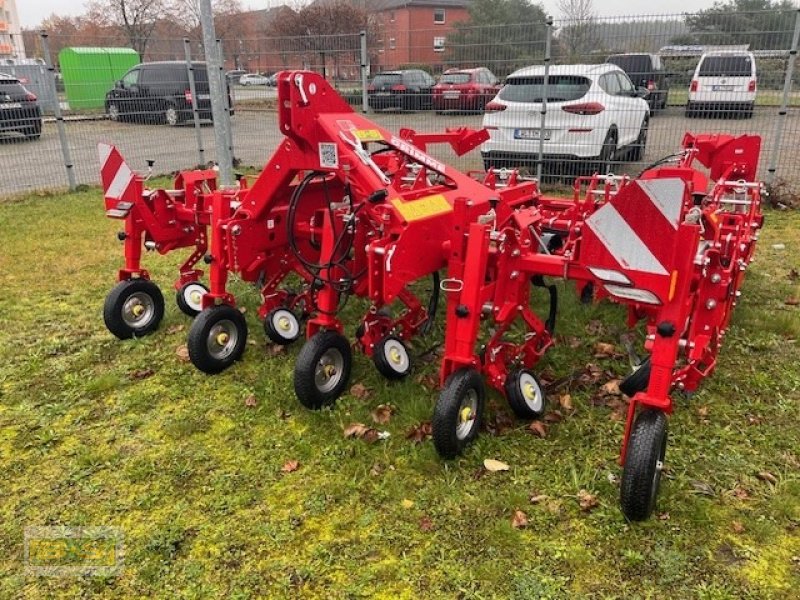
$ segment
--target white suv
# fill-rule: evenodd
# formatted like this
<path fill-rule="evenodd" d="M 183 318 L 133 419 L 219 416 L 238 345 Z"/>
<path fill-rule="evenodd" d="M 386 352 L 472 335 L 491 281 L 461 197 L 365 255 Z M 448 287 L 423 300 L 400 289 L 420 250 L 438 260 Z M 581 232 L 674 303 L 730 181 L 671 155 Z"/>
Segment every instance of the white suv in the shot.
<path fill-rule="evenodd" d="M 547 110 L 544 127 L 540 130 L 542 103 L 544 92 L 544 67 L 536 66 L 520 69 L 510 75 L 494 100 L 486 106 L 483 125 L 489 132 L 490 138 L 481 148 L 485 167 L 514 167 L 534 164 L 538 161 L 539 137 L 543 133 L 543 155 L 548 164 L 570 162 L 606 173 L 614 161 L 627 154 L 632 161 L 643 159 L 649 119 L 649 105 L 642 97 L 647 91 L 636 89 L 626 74 L 614 64 L 596 65 L 563 65 L 550 68 L 547 87 Z"/>
<path fill-rule="evenodd" d="M 705 113 L 720 113 L 720 111 L 732 111 L 732 115 L 747 118 L 752 117 L 757 90 L 756 64 L 754 55 L 749 52 L 715 52 L 703 54 L 696 68 L 690 85 L 688 100 L 686 107 L 686 116 L 690 118 Z"/>

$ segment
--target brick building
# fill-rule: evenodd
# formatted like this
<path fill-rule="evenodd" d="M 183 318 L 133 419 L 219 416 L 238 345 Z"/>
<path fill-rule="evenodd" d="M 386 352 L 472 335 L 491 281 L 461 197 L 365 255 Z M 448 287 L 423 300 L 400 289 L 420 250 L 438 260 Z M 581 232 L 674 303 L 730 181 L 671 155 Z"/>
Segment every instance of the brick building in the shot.
<path fill-rule="evenodd" d="M 454 31 L 454 24 L 468 20 L 470 0 L 368 0 L 366 6 L 378 24 L 377 43 L 377 56 L 374 55 L 373 69 L 397 68 L 403 65 L 438 65 L 443 63 L 447 36 Z"/>

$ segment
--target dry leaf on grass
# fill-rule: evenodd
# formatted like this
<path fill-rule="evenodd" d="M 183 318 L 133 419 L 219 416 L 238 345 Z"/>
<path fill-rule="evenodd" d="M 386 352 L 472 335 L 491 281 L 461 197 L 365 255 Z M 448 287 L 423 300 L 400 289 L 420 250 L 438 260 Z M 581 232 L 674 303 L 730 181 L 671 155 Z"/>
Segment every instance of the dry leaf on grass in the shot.
<path fill-rule="evenodd" d="M 731 525 L 731 527 L 734 532 L 735 533 L 740 534 L 744 532 L 745 531 L 745 527 L 744 526 L 741 522 L 737 521 L 733 521 Z"/>
<path fill-rule="evenodd" d="M 559 398 L 559 406 L 566 411 L 573 411 L 573 406 L 570 394 L 562 394 Z"/>
<path fill-rule="evenodd" d="M 358 399 L 362 400 L 368 398 L 370 394 L 370 390 L 360 383 L 355 383 L 350 389 L 350 395 Z"/>
<path fill-rule="evenodd" d="M 374 422 L 378 424 L 385 424 L 389 422 L 391 418 L 395 411 L 394 406 L 387 404 L 381 404 L 371 412 L 371 417 Z"/>
<path fill-rule="evenodd" d="M 256 406 L 257 404 L 257 399 L 255 395 L 254 394 L 250 394 L 245 398 L 244 402 L 245 406 L 246 406 L 251 408 Z"/>
<path fill-rule="evenodd" d="M 581 489 L 578 493 L 577 497 L 581 510 L 585 512 L 591 511 L 591 510 L 599 505 L 599 502 L 596 496 L 590 493 L 586 489 Z"/>
<path fill-rule="evenodd" d="M 594 346 L 594 355 L 596 358 L 613 357 L 617 355 L 618 353 L 616 348 L 613 344 L 601 342 L 597 342 Z"/>
<path fill-rule="evenodd" d="M 762 471 L 757 473 L 757 477 L 758 479 L 769 483 L 774 485 L 778 483 L 777 477 L 773 474 L 767 471 Z"/>
<path fill-rule="evenodd" d="M 281 468 L 281 473 L 290 473 L 298 470 L 300 462 L 296 460 L 288 460 Z"/>
<path fill-rule="evenodd" d="M 543 419 L 545 423 L 555 423 L 559 422 L 564 419 L 562 413 L 558 410 L 554 410 L 546 413 Z"/>
<path fill-rule="evenodd" d="M 531 495 L 529 499 L 532 504 L 538 504 L 545 500 L 549 498 L 549 496 L 542 494 L 535 493 Z"/>
<path fill-rule="evenodd" d="M 800 299 L 799 299 L 795 297 L 790 297 L 785 300 L 785 304 L 791 306 L 796 306 L 800 305 Z"/>
<path fill-rule="evenodd" d="M 709 412 L 709 408 L 706 406 L 701 406 L 697 408 L 697 414 L 700 418 L 704 419 L 708 417 Z"/>
<path fill-rule="evenodd" d="M 528 523 L 528 519 L 526 513 L 520 510 L 515 510 L 512 517 L 511 522 L 511 526 L 516 529 L 521 529 L 527 527 Z"/>
<path fill-rule="evenodd" d="M 406 434 L 406 439 L 410 439 L 416 443 L 420 443 L 431 438 L 432 434 L 432 427 L 430 422 L 426 421 L 412 427 Z"/>
<path fill-rule="evenodd" d="M 594 319 L 590 321 L 585 327 L 586 333 L 591 336 L 596 336 L 601 334 L 605 332 L 605 326 L 602 321 Z"/>
<path fill-rule="evenodd" d="M 541 438 L 545 438 L 547 435 L 547 426 L 541 421 L 532 421 L 528 427 L 528 431 Z"/>
<path fill-rule="evenodd" d="M 420 517 L 419 525 L 419 529 L 424 532 L 428 532 L 432 531 L 433 527 L 433 523 L 430 517 L 426 516 Z"/>
<path fill-rule="evenodd" d="M 384 435 L 379 432 L 375 429 L 367 426 L 361 423 L 352 423 L 344 429 L 343 433 L 345 438 L 356 438 L 361 439 L 369 443 L 373 443 L 383 437 L 388 437 L 388 434 Z"/>
<path fill-rule="evenodd" d="M 276 344 L 268 344 L 267 349 L 270 356 L 278 356 L 287 353 L 287 346 Z"/>
<path fill-rule="evenodd" d="M 180 332 L 184 330 L 184 325 L 178 324 L 169 327 L 166 331 L 167 334 L 174 334 Z"/>
<path fill-rule="evenodd" d="M 188 348 L 186 344 L 184 344 L 177 347 L 175 351 L 178 358 L 183 362 L 189 362 L 190 360 Z"/>
<path fill-rule="evenodd" d="M 509 465 L 501 461 L 494 459 L 489 459 L 483 460 L 484 467 L 487 471 L 492 472 L 507 471 L 511 468 Z"/>
<path fill-rule="evenodd" d="M 148 378 L 155 374 L 155 370 L 148 368 L 143 369 L 138 369 L 134 371 L 130 375 L 131 380 L 140 380 Z"/>

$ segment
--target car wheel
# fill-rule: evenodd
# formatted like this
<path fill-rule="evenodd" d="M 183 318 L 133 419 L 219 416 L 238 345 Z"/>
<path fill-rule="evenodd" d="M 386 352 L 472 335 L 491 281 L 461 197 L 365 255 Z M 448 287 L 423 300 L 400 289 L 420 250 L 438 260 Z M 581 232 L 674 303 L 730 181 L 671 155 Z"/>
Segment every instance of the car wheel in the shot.
<path fill-rule="evenodd" d="M 599 174 L 604 175 L 612 171 L 613 167 L 616 162 L 617 148 L 616 130 L 611 129 L 607 134 L 602 146 L 600 154 L 597 159 L 596 170 Z"/>
<path fill-rule="evenodd" d="M 180 124 L 181 120 L 181 115 L 177 108 L 173 105 L 168 105 L 165 111 L 164 116 L 165 123 L 171 127 L 174 127 Z"/>
<path fill-rule="evenodd" d="M 107 113 L 110 120 L 117 122 L 121 121 L 119 108 L 116 103 L 110 103 L 107 108 Z"/>
<path fill-rule="evenodd" d="M 686 104 L 685 111 L 685 118 L 694 118 L 696 115 L 695 111 L 691 103 L 690 102 Z"/>
<path fill-rule="evenodd" d="M 647 118 L 645 118 L 642 124 L 637 138 L 633 144 L 630 159 L 634 162 L 641 161 L 644 157 L 647 140 L 647 136 L 649 127 L 649 122 Z"/>

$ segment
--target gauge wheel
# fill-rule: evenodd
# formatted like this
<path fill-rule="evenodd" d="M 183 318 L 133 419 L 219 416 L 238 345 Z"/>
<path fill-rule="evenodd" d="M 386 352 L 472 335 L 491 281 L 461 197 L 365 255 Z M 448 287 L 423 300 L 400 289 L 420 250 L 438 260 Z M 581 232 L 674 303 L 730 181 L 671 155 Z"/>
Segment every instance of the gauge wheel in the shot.
<path fill-rule="evenodd" d="M 633 425 L 627 449 L 621 484 L 620 501 L 622 512 L 629 521 L 639 521 L 647 519 L 654 510 L 659 489 L 667 443 L 667 418 L 663 411 L 652 409 L 644 409 L 638 415 Z"/>
<path fill-rule="evenodd" d="M 451 374 L 441 392 L 436 404 L 432 421 L 432 435 L 435 447 L 440 456 L 446 459 L 452 459 L 463 453 L 465 447 L 476 438 L 481 426 L 485 402 L 485 388 L 480 374 L 476 369 L 464 368 Z"/>
<path fill-rule="evenodd" d="M 649 122 L 646 117 L 643 121 L 637 138 L 633 144 L 631 154 L 631 161 L 636 162 L 643 160 L 645 153 L 649 126 Z"/>
<path fill-rule="evenodd" d="M 301 331 L 301 326 L 298 318 L 291 310 L 284 308 L 279 308 L 271 311 L 267 314 L 264 323 L 265 335 L 274 343 L 283 346 L 289 345 L 300 337 Z"/>
<path fill-rule="evenodd" d="M 186 315 L 193 318 L 197 316 L 202 310 L 202 298 L 209 291 L 207 287 L 199 282 L 190 282 L 183 285 L 180 289 L 176 291 L 176 303 L 180 310 Z"/>
<path fill-rule="evenodd" d="M 352 355 L 350 346 L 346 338 L 334 331 L 324 331 L 316 334 L 305 343 L 297 358 L 294 374 L 294 385 L 296 396 L 302 405 L 313 410 L 332 405 L 345 389 L 349 381 L 352 365 Z"/>
<path fill-rule="evenodd" d="M 632 398 L 636 393 L 645 391 L 649 383 L 651 368 L 650 356 L 640 363 L 633 372 L 620 382 L 619 387 L 620 391 L 627 396 Z"/>
<path fill-rule="evenodd" d="M 377 369 L 385 378 L 393 380 L 402 379 L 408 375 L 411 369 L 412 365 L 408 350 L 403 342 L 397 336 L 386 336 L 377 343 L 374 349 L 372 358 Z"/>
<path fill-rule="evenodd" d="M 232 306 L 228 305 L 221 305 L 202 310 L 193 321 L 189 331 L 187 344 L 190 360 L 197 369 L 209 374 L 215 374 L 223 371 L 240 359 L 245 349 L 248 331 L 245 319 L 241 312 Z"/>
<path fill-rule="evenodd" d="M 141 279 L 130 279 L 117 284 L 106 297 L 103 313 L 105 325 L 111 333 L 120 339 L 127 339 L 147 335 L 157 329 L 164 315 L 164 301 L 163 296 L 158 286 L 149 280 Z"/>
<path fill-rule="evenodd" d="M 509 374 L 505 382 L 505 389 L 507 400 L 514 413 L 521 419 L 532 420 L 541 419 L 545 414 L 547 406 L 547 401 L 544 389 L 537 377 L 530 371 L 526 369 L 520 369 Z"/>

